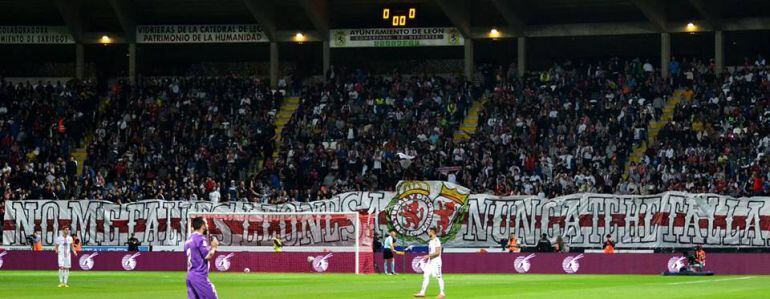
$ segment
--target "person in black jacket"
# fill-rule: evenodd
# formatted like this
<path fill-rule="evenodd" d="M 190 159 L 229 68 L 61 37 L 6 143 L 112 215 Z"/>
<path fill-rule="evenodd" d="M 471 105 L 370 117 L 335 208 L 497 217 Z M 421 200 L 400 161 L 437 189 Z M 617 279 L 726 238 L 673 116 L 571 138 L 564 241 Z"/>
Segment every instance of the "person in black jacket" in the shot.
<path fill-rule="evenodd" d="M 373 253 L 379 252 L 382 248 L 382 244 L 380 240 L 379 239 L 379 235 L 375 233 L 373 239 Z"/>
<path fill-rule="evenodd" d="M 553 248 L 547 236 L 548 235 L 544 233 L 541 237 L 536 246 L 536 250 L 539 252 L 553 252 Z"/>
<path fill-rule="evenodd" d="M 372 250 L 373 248 L 373 253 L 375 253 L 379 252 L 382 248 L 382 244 L 380 240 L 379 239 L 379 235 L 376 233 L 375 232 L 373 239 L 373 243 Z M 379 269 L 378 264 L 376 261 L 374 264 L 375 272 L 379 273 Z"/>
<path fill-rule="evenodd" d="M 134 234 L 132 234 L 127 243 L 128 245 L 128 251 L 133 252 L 138 252 L 139 250 L 139 246 L 141 245 L 140 241 L 136 238 Z"/>

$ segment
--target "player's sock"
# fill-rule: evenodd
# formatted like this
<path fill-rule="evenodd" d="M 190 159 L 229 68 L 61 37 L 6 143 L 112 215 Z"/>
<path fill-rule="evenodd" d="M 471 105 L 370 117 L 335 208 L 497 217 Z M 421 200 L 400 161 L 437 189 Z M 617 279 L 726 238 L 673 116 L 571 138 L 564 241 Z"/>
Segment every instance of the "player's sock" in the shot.
<path fill-rule="evenodd" d="M 388 264 L 387 259 L 385 262 L 384 260 L 383 270 L 385 274 L 388 274 Z"/>
<path fill-rule="evenodd" d="M 63 278 L 64 276 L 64 282 L 63 282 L 65 285 L 68 284 L 69 270 L 70 269 L 63 269 L 64 273 Z"/>
<path fill-rule="evenodd" d="M 443 277 L 439 277 L 438 280 L 438 282 L 440 290 L 440 294 L 444 295 L 444 282 Z"/>
<path fill-rule="evenodd" d="M 429 283 L 430 275 L 424 275 L 424 277 L 421 290 L 419 293 L 420 294 L 425 294 L 426 291 Z"/>
<path fill-rule="evenodd" d="M 62 268 L 61 270 L 60 268 L 58 271 L 59 281 L 59 283 L 62 284 L 64 283 L 63 272 Z"/>
<path fill-rule="evenodd" d="M 396 274 L 395 269 L 395 260 L 393 260 L 395 259 L 391 260 L 391 272 L 392 274 Z"/>

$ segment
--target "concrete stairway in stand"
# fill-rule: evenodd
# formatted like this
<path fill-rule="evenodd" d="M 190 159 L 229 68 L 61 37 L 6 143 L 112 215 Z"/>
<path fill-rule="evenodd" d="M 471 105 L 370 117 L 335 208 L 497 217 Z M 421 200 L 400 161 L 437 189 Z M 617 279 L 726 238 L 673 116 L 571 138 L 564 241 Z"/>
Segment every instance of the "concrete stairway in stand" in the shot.
<path fill-rule="evenodd" d="M 87 151 L 87 145 L 91 142 L 92 136 L 88 135 L 90 136 L 85 137 L 82 143 L 83 145 L 84 146 L 78 148 L 71 152 L 71 154 L 75 159 L 78 163 L 77 174 L 79 176 L 82 174 L 84 166 L 84 162 L 86 161 L 88 156 Z"/>
<path fill-rule="evenodd" d="M 625 172 L 627 175 L 631 162 L 639 163 L 644 157 L 649 145 L 653 145 L 656 144 L 657 136 L 660 130 L 669 122 L 673 120 L 674 114 L 676 107 L 682 100 L 682 90 L 677 90 L 667 101 L 663 109 L 663 113 L 658 121 L 650 121 L 647 131 L 648 135 L 647 141 L 636 145 L 629 157 L 625 166 Z"/>
<path fill-rule="evenodd" d="M 285 99 L 284 103 L 281 106 L 279 111 L 276 116 L 275 125 L 275 139 L 276 143 L 275 145 L 275 149 L 273 153 L 273 158 L 278 157 L 281 145 L 282 138 L 281 134 L 282 134 L 283 129 L 290 120 L 298 108 L 300 103 L 298 97 L 290 97 Z"/>
<path fill-rule="evenodd" d="M 298 97 L 286 97 L 275 117 L 275 135 L 274 140 L 275 144 L 274 151 L 272 154 L 272 158 L 277 158 L 280 152 L 282 137 L 281 135 L 284 128 L 291 119 L 293 115 L 299 107 L 300 101 Z M 263 160 L 253 162 L 249 169 L 249 175 L 252 176 L 258 173 L 262 168 Z"/>
<path fill-rule="evenodd" d="M 478 125 L 479 118 L 478 120 L 479 113 L 483 107 L 486 101 L 485 99 L 474 101 L 458 130 L 453 134 L 453 140 L 456 142 L 467 140 L 476 132 Z"/>

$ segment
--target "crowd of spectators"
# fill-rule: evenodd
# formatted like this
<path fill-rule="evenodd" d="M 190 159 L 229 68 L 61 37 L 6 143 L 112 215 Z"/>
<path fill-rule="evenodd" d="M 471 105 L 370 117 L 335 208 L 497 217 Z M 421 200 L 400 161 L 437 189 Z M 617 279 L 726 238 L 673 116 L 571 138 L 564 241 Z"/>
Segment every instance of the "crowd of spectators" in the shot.
<path fill-rule="evenodd" d="M 4 199 L 61 199 L 84 198 L 123 202 L 154 198 L 173 200 L 247 201 L 266 203 L 320 200 L 345 191 L 390 190 L 402 179 L 447 180 L 469 187 L 474 191 L 506 195 L 535 195 L 550 197 L 579 192 L 647 194 L 671 190 L 727 194 L 736 196 L 767 194 L 770 180 L 766 155 L 770 152 L 770 102 L 768 68 L 761 57 L 745 65 L 717 75 L 709 63 L 672 59 L 670 79 L 663 79 L 649 61 L 612 59 L 592 64 L 560 63 L 545 71 L 517 76 L 514 67 L 481 66 L 475 80 L 432 74 L 370 73 L 363 69 L 331 68 L 323 80 L 283 80 L 280 86 L 299 96 L 299 106 L 279 136 L 275 136 L 275 118 L 287 91 L 275 91 L 263 80 L 235 75 L 212 77 L 147 77 L 132 85 L 119 81 L 97 97 L 95 85 L 81 80 L 64 83 L 12 83 L 0 81 L 0 180 Z M 660 130 L 655 144 L 648 144 L 642 163 L 626 163 L 633 148 L 647 142 L 647 126 L 661 116 L 669 95 L 682 88 L 686 90 L 671 122 Z M 475 134 L 463 140 L 453 138 L 475 99 L 483 101 Z M 85 147 L 88 153 L 80 175 L 72 153 L 75 147 Z"/>
<path fill-rule="evenodd" d="M 67 194 L 69 184 L 76 180 L 77 162 L 69 155 L 87 133 L 93 129 L 99 105 L 95 83 L 86 81 L 50 82 L 12 82 L 0 79 L 0 177 L 0 192 L 5 200 L 29 198 L 55 198 L 56 194 Z"/>
<path fill-rule="evenodd" d="M 648 63 L 637 60 L 625 61 L 615 58 L 600 63 L 575 65 L 569 61 L 543 72 L 519 77 L 515 76 L 515 67 L 485 70 L 485 81 L 494 81 L 494 88 L 479 118 L 478 131 L 470 141 L 459 145 L 461 155 L 455 156 L 454 164 L 463 167 L 454 179 L 478 192 L 488 192 L 500 195 L 537 195 L 550 197 L 578 192 L 617 192 L 616 187 L 622 178 L 625 161 L 634 145 L 645 141 L 648 122 L 659 117 L 671 88 Z"/>
<path fill-rule="evenodd" d="M 401 179 L 441 179 L 440 167 L 447 165 L 451 159 L 448 149 L 452 146 L 452 136 L 475 98 L 480 97 L 480 88 L 460 77 L 445 77 L 427 74 L 402 75 L 397 71 L 384 74 L 372 74 L 360 69 L 332 68 L 326 75 L 327 82 L 309 85 L 303 90 L 300 106 L 283 132 L 279 158 L 266 164 L 260 176 L 274 190 L 279 190 L 279 200 L 310 200 L 330 197 L 336 193 L 353 190 L 390 190 Z"/>
<path fill-rule="evenodd" d="M 251 173 L 264 158 L 272 155 L 274 131 L 273 118 L 284 97 L 282 92 L 272 90 L 266 82 L 249 77 L 226 76 L 213 78 L 203 77 L 147 78 L 135 86 L 117 84 L 111 92 L 111 109 L 105 111 L 90 143 L 82 183 L 74 187 L 79 197 L 122 201 L 148 198 L 169 199 L 186 199 L 235 200 L 249 195 L 246 189 Z"/>
<path fill-rule="evenodd" d="M 649 146 L 642 162 L 631 166 L 629 180 L 620 186 L 621 191 L 632 193 L 674 190 L 693 192 L 706 192 L 736 196 L 767 195 L 770 190 L 770 169 L 768 159 L 770 152 L 770 71 L 764 58 L 760 56 L 728 72 L 715 73 L 713 62 L 672 60 L 672 79 L 689 88 L 675 112 L 673 121 L 669 122 L 659 133 L 656 144 Z"/>

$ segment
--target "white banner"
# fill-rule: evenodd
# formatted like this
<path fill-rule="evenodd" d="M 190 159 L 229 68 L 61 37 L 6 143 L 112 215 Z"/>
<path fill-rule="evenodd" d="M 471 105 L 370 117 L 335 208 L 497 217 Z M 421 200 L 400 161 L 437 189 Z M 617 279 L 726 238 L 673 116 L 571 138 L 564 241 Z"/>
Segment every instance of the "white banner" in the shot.
<path fill-rule="evenodd" d="M 223 24 L 221 25 L 141 25 L 137 26 L 136 33 L 137 43 L 250 43 L 269 42 L 259 26 L 255 24 Z"/>
<path fill-rule="evenodd" d="M 333 212 L 364 211 L 377 215 L 374 223 L 381 237 L 390 227 L 397 231 L 402 242 L 409 244 L 425 243 L 427 228 L 436 227 L 447 247 L 484 247 L 497 246 L 515 232 L 523 245 L 534 246 L 543 232 L 553 239 L 560 235 L 572 247 L 599 248 L 606 234 L 611 234 L 617 242 L 616 248 L 647 248 L 689 247 L 700 245 L 712 247 L 764 247 L 770 244 L 770 197 L 734 198 L 712 194 L 692 194 L 680 192 L 669 192 L 656 195 L 634 196 L 599 194 L 575 194 L 549 199 L 523 196 L 501 197 L 485 194 L 469 194 L 465 188 L 446 182 L 410 182 L 400 182 L 396 192 L 351 192 L 338 195 L 329 200 L 278 205 L 267 205 L 244 203 L 225 203 L 214 207 L 214 211 Z M 132 233 L 145 245 L 180 245 L 186 234 L 186 216 L 189 211 L 212 211 L 211 203 L 151 200 L 120 205 L 104 201 L 64 201 L 30 200 L 26 201 L 7 201 L 3 233 L 4 245 L 23 245 L 34 231 L 41 230 L 45 245 L 51 244 L 59 227 L 68 223 L 86 245 L 123 245 Z M 250 229 L 275 230 L 279 228 L 231 224 L 245 229 L 243 233 L 253 235 Z M 312 247 L 313 241 L 301 243 Z M 302 228 L 295 234 L 303 234 Z"/>
<path fill-rule="evenodd" d="M 464 40 L 461 34 L 456 28 L 448 27 L 431 27 L 427 28 L 381 28 L 359 29 L 336 29 L 330 31 L 331 47 L 339 48 L 370 47 L 410 47 L 433 46 L 460 46 L 464 45 Z"/>
<path fill-rule="evenodd" d="M 60 26 L 0 26 L 0 44 L 74 44 L 74 40 L 66 27 Z"/>

